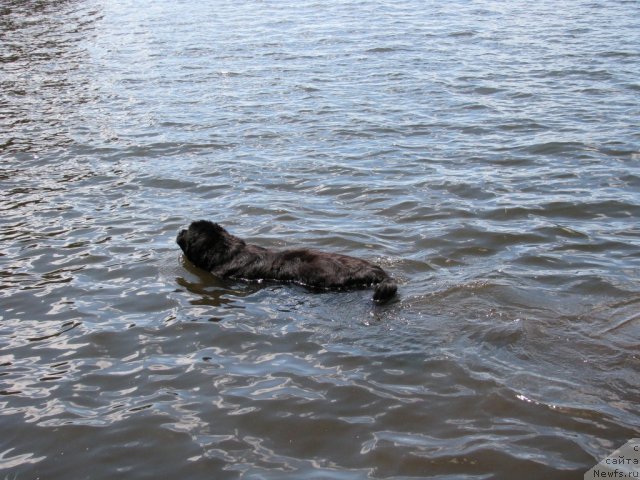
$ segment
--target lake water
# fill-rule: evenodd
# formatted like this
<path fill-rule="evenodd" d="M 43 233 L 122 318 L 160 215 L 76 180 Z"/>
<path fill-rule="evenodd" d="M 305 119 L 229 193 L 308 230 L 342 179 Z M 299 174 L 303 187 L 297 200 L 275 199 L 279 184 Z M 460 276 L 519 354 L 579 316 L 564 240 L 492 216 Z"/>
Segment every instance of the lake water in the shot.
<path fill-rule="evenodd" d="M 599 460 L 640 433 L 640 5 L 635 1 L 396 1 L 75 1 L 47 2 L 7 0 L 0 3 L 0 477 L 8 479 L 296 479 L 439 478 L 444 479 L 579 478 Z M 213 220 L 253 243 L 272 248 L 309 247 L 358 256 L 378 263 L 399 280 L 399 297 L 385 306 L 373 306 L 370 291 L 317 294 L 295 286 L 242 284 L 219 279 L 188 264 L 174 241 L 179 229 L 200 218 Z"/>

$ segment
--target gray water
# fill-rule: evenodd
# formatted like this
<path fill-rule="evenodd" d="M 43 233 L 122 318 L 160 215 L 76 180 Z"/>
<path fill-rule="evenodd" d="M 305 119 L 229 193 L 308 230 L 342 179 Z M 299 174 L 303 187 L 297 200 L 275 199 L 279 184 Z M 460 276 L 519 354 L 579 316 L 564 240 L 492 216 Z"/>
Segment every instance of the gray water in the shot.
<path fill-rule="evenodd" d="M 12 479 L 151 479 L 580 478 L 587 469 L 640 432 L 640 226 L 640 4 L 636 1 L 397 1 L 82 1 L 48 2 L 6 0 L 0 3 L 0 429 L 0 477 Z M 217 278 L 188 264 L 174 242 L 178 230 L 199 217 L 218 221 L 235 234 L 267 248 L 309 247 L 361 257 L 380 264 L 399 281 L 399 297 L 383 307 L 373 306 L 370 291 L 317 294 L 295 286 L 242 284 Z"/>

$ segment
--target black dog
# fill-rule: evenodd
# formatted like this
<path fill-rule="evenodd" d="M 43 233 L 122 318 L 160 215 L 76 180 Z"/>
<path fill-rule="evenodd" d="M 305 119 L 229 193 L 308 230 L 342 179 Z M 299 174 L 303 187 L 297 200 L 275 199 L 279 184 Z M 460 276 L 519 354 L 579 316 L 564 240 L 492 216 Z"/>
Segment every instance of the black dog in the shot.
<path fill-rule="evenodd" d="M 374 302 L 384 303 L 393 297 L 397 290 L 396 282 L 379 267 L 367 261 L 344 255 L 322 252 L 306 249 L 276 251 L 253 245 L 247 244 L 241 239 L 230 234 L 223 227 L 209 221 L 201 220 L 192 223 L 188 230 L 179 231 L 177 242 L 187 258 L 198 267 L 209 271 L 215 275 L 243 280 L 270 280 L 294 283 L 317 289 L 333 289 L 337 290 L 367 288 L 375 284 Z"/>

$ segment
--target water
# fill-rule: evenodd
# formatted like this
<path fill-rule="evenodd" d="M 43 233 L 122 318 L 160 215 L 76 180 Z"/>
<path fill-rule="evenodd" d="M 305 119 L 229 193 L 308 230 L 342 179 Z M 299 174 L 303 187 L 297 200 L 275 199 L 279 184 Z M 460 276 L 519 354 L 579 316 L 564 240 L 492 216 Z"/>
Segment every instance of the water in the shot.
<path fill-rule="evenodd" d="M 0 476 L 13 479 L 209 478 L 282 479 L 445 478 L 578 478 L 605 455 L 639 434 L 640 238 L 640 5 L 635 1 L 512 2 L 470 1 L 132 2 L 120 1 L 6 2 L 0 3 L 0 186 L 2 198 L 0 224 Z M 244 285 L 215 278 L 185 262 L 174 240 L 178 230 L 199 217 L 218 221 L 235 234 L 269 248 L 309 246 L 377 261 L 400 281 L 398 300 L 381 308 L 372 305 L 369 292 L 315 294 L 298 287 Z"/>

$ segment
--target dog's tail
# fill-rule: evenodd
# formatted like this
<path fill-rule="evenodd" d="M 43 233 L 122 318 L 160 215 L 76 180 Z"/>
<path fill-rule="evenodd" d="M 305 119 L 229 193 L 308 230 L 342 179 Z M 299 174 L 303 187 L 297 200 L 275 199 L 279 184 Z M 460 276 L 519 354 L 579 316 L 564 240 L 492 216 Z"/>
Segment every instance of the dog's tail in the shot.
<path fill-rule="evenodd" d="M 376 285 L 373 297 L 374 301 L 379 304 L 385 303 L 395 296 L 397 289 L 397 284 L 392 278 L 388 277 L 381 282 Z"/>

